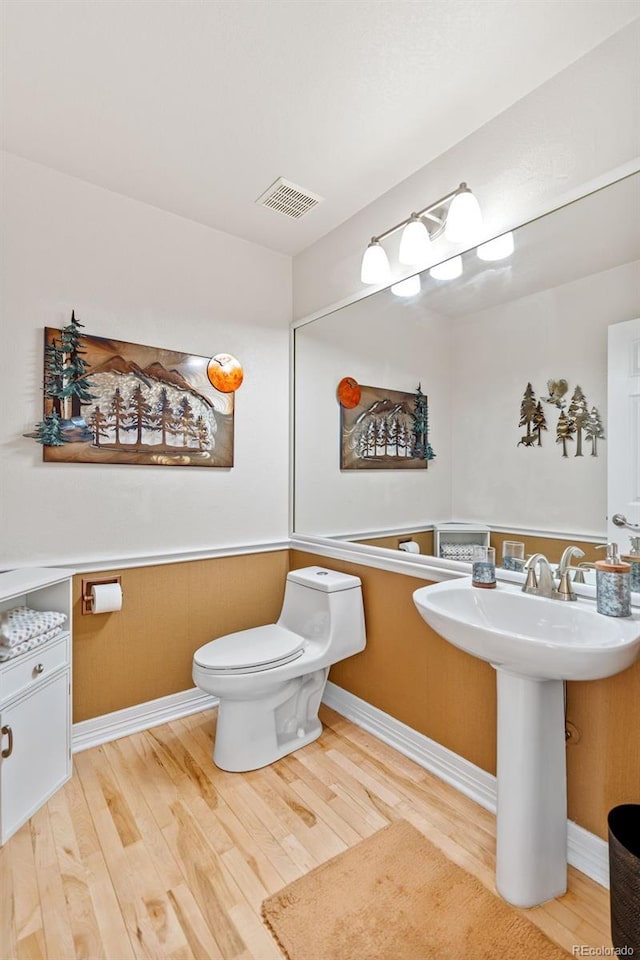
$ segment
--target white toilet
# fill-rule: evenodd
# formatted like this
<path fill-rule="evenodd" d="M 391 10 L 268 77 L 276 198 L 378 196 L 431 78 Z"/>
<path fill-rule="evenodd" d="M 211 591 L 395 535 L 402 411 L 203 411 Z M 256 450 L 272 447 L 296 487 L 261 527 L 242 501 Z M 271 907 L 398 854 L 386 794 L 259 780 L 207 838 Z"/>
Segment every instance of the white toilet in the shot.
<path fill-rule="evenodd" d="M 236 772 L 256 769 L 269 764 L 318 738 L 322 730 L 318 712 L 330 665 L 363 650 L 366 642 L 361 583 L 360 578 L 313 566 L 289 572 L 282 610 L 277 623 L 232 633 L 207 643 L 195 652 L 193 660 L 193 680 L 198 687 L 219 699 L 216 735 L 213 754 L 214 763 L 223 770 Z"/>

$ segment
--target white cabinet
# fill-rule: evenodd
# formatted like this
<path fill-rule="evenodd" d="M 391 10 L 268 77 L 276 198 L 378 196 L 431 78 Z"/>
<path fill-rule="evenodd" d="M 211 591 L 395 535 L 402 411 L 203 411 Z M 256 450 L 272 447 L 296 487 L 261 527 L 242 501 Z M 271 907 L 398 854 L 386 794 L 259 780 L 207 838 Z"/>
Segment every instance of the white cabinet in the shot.
<path fill-rule="evenodd" d="M 60 635 L 31 651 L 0 664 L 0 725 L 2 732 L 0 743 L 0 843 L 4 843 L 71 775 L 71 574 L 67 571 L 45 568 L 17 570 L 0 574 L 0 612 L 22 605 L 41 610 L 56 610 L 66 614 L 67 620 Z"/>

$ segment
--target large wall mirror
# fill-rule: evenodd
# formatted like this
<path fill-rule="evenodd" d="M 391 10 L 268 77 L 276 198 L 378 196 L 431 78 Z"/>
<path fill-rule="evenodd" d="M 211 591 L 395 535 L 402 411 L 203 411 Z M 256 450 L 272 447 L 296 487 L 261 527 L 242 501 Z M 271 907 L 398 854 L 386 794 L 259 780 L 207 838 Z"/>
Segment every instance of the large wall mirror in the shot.
<path fill-rule="evenodd" d="M 514 251 L 502 260 L 485 261 L 472 249 L 462 255 L 462 275 L 450 280 L 435 279 L 429 269 L 420 274 L 421 291 L 403 298 L 388 289 L 297 327 L 294 332 L 294 534 L 336 538 L 394 547 L 405 534 L 416 535 L 424 554 L 433 551 L 432 527 L 449 522 L 489 527 L 498 533 L 602 542 L 607 532 L 607 328 L 640 316 L 640 173 L 628 176 L 513 231 Z M 419 383 L 428 400 L 429 438 L 436 455 L 426 469 L 341 469 L 341 412 L 335 389 L 343 377 L 384 390 L 415 392 Z M 605 437 L 595 441 L 584 428 L 563 443 L 557 420 L 567 415 L 576 387 L 580 387 L 590 412 L 596 408 Z M 541 403 L 545 424 L 532 444 L 520 422 L 528 383 Z M 550 390 L 549 381 L 566 382 L 566 390 Z M 626 547 L 628 537 L 623 530 L 618 540 Z"/>

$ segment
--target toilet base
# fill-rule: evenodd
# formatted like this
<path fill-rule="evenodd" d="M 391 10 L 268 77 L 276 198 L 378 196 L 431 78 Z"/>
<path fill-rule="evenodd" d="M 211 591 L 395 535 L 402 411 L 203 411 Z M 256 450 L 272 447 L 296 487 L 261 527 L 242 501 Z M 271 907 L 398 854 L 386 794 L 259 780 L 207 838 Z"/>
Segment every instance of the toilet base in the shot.
<path fill-rule="evenodd" d="M 250 700 L 220 698 L 213 755 L 213 761 L 218 768 L 230 772 L 245 772 L 266 766 L 318 739 L 322 732 L 322 725 L 317 715 L 328 674 L 328 667 L 281 684 L 267 696 Z"/>

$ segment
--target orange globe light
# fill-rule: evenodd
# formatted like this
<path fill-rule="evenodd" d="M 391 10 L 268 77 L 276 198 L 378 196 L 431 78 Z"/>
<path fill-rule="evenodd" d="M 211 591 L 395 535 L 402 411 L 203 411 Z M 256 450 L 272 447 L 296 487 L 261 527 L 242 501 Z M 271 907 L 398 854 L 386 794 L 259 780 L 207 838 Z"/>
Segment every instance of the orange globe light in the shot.
<path fill-rule="evenodd" d="M 359 404 L 361 397 L 361 388 L 355 379 L 351 377 L 344 377 L 338 385 L 337 392 L 338 400 L 343 407 L 349 409 L 355 408 Z"/>
<path fill-rule="evenodd" d="M 226 393 L 234 392 L 239 388 L 243 381 L 244 373 L 242 366 L 236 358 L 229 354 L 221 353 L 212 357 L 207 366 L 207 375 L 210 382 L 214 388 L 221 392 Z"/>

